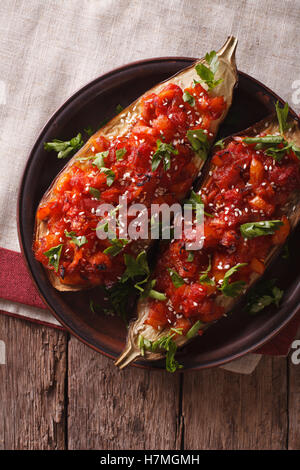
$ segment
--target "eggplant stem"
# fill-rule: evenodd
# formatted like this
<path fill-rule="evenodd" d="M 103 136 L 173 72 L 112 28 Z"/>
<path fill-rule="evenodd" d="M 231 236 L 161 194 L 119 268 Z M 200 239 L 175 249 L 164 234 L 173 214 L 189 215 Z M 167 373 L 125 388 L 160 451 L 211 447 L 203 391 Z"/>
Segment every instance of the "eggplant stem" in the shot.
<path fill-rule="evenodd" d="M 235 51 L 237 46 L 238 40 L 233 36 L 229 36 L 227 40 L 223 46 L 218 52 L 218 56 L 226 58 L 230 63 L 235 65 Z"/>
<path fill-rule="evenodd" d="M 140 356 L 140 352 L 138 351 L 130 344 L 116 361 L 115 364 L 117 366 L 121 369 L 125 368 L 127 366 L 132 362 L 139 356 Z"/>

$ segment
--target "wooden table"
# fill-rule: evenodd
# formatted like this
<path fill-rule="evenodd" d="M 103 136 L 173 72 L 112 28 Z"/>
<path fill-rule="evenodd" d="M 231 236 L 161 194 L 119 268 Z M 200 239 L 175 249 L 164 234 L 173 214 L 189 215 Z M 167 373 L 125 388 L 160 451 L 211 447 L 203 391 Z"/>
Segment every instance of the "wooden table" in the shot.
<path fill-rule="evenodd" d="M 289 358 L 263 357 L 255 372 L 249 376 L 238 375 L 218 369 L 172 375 L 160 372 L 150 372 L 133 368 L 120 372 L 113 365 L 112 361 L 91 350 L 76 339 L 61 331 L 33 324 L 6 316 L 0 316 L 0 339 L 6 343 L 6 365 L 0 365 L 0 449 L 300 449 L 300 365 L 294 366 Z"/>

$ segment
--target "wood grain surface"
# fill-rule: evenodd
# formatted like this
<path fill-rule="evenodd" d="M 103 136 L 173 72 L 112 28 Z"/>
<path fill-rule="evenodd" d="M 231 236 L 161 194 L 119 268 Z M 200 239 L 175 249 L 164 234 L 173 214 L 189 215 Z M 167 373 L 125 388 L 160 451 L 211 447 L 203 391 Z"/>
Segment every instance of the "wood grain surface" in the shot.
<path fill-rule="evenodd" d="M 65 449 L 65 407 L 66 351 L 66 335 L 58 330 L 40 326 L 6 316 L 0 316 L 0 339 L 6 343 L 6 365 L 0 365 L 0 449 Z"/>
<path fill-rule="evenodd" d="M 162 372 L 152 372 L 131 368 L 120 372 L 113 367 L 113 362 L 90 349 L 76 339 L 54 329 L 39 326 L 10 317 L 0 316 L 0 340 L 6 342 L 6 364 L 0 365 L 0 449 L 217 449 L 300 449 L 300 365 L 293 365 L 289 358 L 279 358 L 263 357 L 254 373 L 248 376 L 216 369 L 172 375 Z"/>

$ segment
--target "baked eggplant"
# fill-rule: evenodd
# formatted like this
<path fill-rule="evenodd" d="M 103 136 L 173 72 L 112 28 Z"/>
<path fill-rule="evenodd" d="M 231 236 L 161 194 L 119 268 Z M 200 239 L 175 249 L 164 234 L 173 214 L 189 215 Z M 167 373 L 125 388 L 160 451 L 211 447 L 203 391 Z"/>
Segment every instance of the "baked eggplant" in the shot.
<path fill-rule="evenodd" d="M 156 86 L 121 112 L 91 137 L 69 161 L 44 195 L 37 210 L 33 250 L 36 257 L 44 266 L 52 286 L 61 291 L 75 291 L 101 285 L 111 286 L 118 282 L 125 269 L 123 253 L 134 255 L 141 250 L 141 243 L 130 242 L 117 236 L 114 240 L 100 240 L 96 233 L 98 224 L 97 207 L 103 203 L 108 203 L 117 209 L 120 195 L 128 195 L 128 203 L 143 202 L 148 208 L 153 203 L 170 203 L 182 201 L 203 166 L 206 154 L 216 135 L 220 124 L 225 117 L 231 104 L 233 91 L 237 78 L 235 59 L 236 39 L 230 36 L 226 43 L 217 53 L 213 52 L 168 80 Z M 64 152 L 59 153 L 59 157 L 69 156 L 69 150 L 81 144 L 75 137 Z M 197 141 L 193 146 L 187 136 L 188 129 L 197 134 Z M 64 147 L 64 143 L 56 140 L 47 145 L 47 149 Z M 142 247 L 146 250 L 150 243 L 147 239 Z"/>
<path fill-rule="evenodd" d="M 299 122 L 288 116 L 288 105 L 281 109 L 277 102 L 276 113 L 237 135 L 229 137 L 216 145 L 200 190 L 192 195 L 189 202 L 196 201 L 204 205 L 204 246 L 198 251 L 187 251 L 188 237 L 184 236 L 179 240 L 174 240 L 166 246 L 162 243 L 156 267 L 152 275 L 152 284 L 160 294 L 153 298 L 144 296 L 138 301 L 137 318 L 130 326 L 125 350 L 116 363 L 121 369 L 137 359 L 152 361 L 167 357 L 167 370 L 174 372 L 179 365 L 174 358 L 175 350 L 202 333 L 206 328 L 231 310 L 252 285 L 263 274 L 266 267 L 281 249 L 287 237 L 297 224 L 300 216 L 300 133 Z M 277 304 L 283 292 L 274 286 L 270 295 L 263 298 L 267 305 L 272 302 Z M 257 311 L 264 306 L 258 299 Z"/>

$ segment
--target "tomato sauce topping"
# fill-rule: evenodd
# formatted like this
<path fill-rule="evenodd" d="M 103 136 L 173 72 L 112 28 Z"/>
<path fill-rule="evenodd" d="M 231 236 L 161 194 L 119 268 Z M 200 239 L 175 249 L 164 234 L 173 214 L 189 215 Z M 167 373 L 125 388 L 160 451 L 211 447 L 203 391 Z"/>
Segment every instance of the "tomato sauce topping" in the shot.
<path fill-rule="evenodd" d="M 266 259 L 272 247 L 284 243 L 290 231 L 290 223 L 283 210 L 284 205 L 292 200 L 292 195 L 300 189 L 300 181 L 299 160 L 293 151 L 289 149 L 281 160 L 277 161 L 266 154 L 264 150 L 258 150 L 254 144 L 247 144 L 240 138 L 235 138 L 225 148 L 215 153 L 212 159 L 212 167 L 205 185 L 199 193 L 205 206 L 205 211 L 212 216 L 204 215 L 204 244 L 202 250 L 190 252 L 186 250 L 186 236 L 179 240 L 173 240 L 159 257 L 154 276 L 156 280 L 155 289 L 167 296 L 166 301 L 160 301 L 149 298 L 150 308 L 146 323 L 158 329 L 168 326 L 182 329 L 184 335 L 197 320 L 204 323 L 214 321 L 226 313 L 219 301 L 224 292 L 222 288 L 226 272 L 238 264 L 238 268 L 225 283 L 240 282 L 245 288 L 254 273 L 261 275 L 264 271 Z M 280 220 L 273 234 L 257 236 L 248 238 L 242 234 L 241 226 L 246 223 L 275 220 Z M 174 271 L 181 277 L 181 282 L 173 282 L 170 270 Z M 234 292 L 229 292 L 230 296 L 234 297 Z M 289 210 L 296 210 L 295 206 Z"/>
<path fill-rule="evenodd" d="M 134 243 L 129 243 L 115 256 L 104 252 L 111 244 L 110 240 L 100 240 L 95 233 L 99 218 L 95 211 L 101 203 L 109 203 L 117 207 L 121 195 L 127 195 L 128 205 L 139 202 L 146 205 L 176 202 L 185 196 L 198 172 L 195 162 L 195 154 L 186 136 L 188 130 L 202 129 L 207 136 L 208 141 L 212 140 L 211 123 L 220 117 L 226 108 L 226 104 L 222 96 L 213 97 L 198 83 L 184 90 L 173 84 L 166 85 L 159 94 L 151 93 L 141 99 L 141 114 L 130 122 L 130 116 L 124 117 L 130 125 L 128 133 L 111 139 L 96 135 L 90 139 L 90 146 L 84 157 L 75 158 L 67 170 L 58 177 L 49 200 L 38 207 L 37 214 L 37 222 L 47 222 L 47 232 L 33 243 L 36 258 L 59 277 L 61 282 L 72 285 L 110 285 L 118 281 L 125 268 L 123 254 L 134 252 Z M 162 143 L 171 144 L 175 151 L 171 157 L 170 168 L 166 169 L 162 163 L 153 171 L 152 158 L 157 148 L 159 139 Z M 49 252 L 54 249 L 51 264 L 49 260 Z M 103 154 L 97 159 L 99 153 Z"/>

